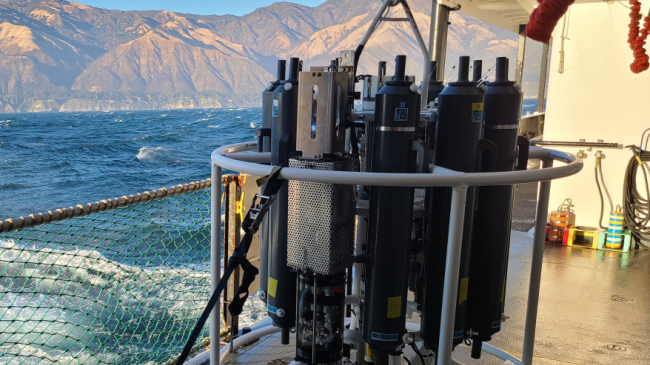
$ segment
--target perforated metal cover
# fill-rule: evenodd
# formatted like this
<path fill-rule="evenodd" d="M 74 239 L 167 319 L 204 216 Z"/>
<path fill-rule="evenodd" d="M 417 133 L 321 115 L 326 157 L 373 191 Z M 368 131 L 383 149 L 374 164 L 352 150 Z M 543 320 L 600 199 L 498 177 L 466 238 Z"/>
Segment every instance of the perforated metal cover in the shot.
<path fill-rule="evenodd" d="M 355 224 L 355 211 L 356 203 L 354 187 L 349 185 L 328 184 L 294 181 L 289 181 L 288 265 L 297 269 L 306 270 L 325 275 L 339 272 L 353 265 Z M 358 159 L 351 159 L 324 162 L 320 161 L 291 159 L 289 166 L 295 168 L 334 171 L 358 171 Z"/>

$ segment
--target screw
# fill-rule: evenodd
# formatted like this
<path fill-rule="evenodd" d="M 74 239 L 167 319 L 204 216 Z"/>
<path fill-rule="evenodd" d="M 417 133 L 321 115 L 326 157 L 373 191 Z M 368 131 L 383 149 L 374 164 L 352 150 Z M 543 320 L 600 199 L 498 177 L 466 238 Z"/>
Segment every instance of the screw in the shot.
<path fill-rule="evenodd" d="M 279 317 L 284 317 L 285 315 L 285 311 L 283 309 L 279 308 L 278 310 L 277 308 L 276 315 Z"/>

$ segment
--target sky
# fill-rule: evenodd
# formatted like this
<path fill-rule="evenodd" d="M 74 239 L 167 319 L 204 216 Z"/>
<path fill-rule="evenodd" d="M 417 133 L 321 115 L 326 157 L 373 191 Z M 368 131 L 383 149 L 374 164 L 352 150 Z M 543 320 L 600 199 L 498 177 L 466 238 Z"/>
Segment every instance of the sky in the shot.
<path fill-rule="evenodd" d="M 258 8 L 272 4 L 279 0 L 176 0 L 75 0 L 73 1 L 87 5 L 109 9 L 124 10 L 167 10 L 177 12 L 199 14 L 205 15 L 210 14 L 222 15 L 227 14 L 238 15 L 238 16 L 247 14 Z M 310 6 L 316 6 L 326 1 L 324 0 L 283 0 Z"/>

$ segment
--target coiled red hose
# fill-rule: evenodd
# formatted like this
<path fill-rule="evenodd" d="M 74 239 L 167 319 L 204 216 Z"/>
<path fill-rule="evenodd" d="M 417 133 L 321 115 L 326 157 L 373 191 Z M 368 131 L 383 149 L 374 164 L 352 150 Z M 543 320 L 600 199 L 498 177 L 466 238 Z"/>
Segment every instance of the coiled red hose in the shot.
<path fill-rule="evenodd" d="M 558 22 L 567 11 L 569 6 L 574 3 L 575 0 L 538 0 L 539 6 L 533 10 L 526 28 L 526 33 L 527 37 L 541 42 L 547 42 L 551 37 L 553 31 Z"/>
<path fill-rule="evenodd" d="M 637 0 L 629 0 L 631 10 L 630 15 L 631 20 L 629 25 L 628 42 L 633 52 L 634 60 L 630 67 L 633 73 L 639 73 L 645 71 L 650 67 L 649 58 L 650 58 L 646 53 L 645 46 L 647 37 L 650 30 L 650 15 L 645 17 L 643 28 L 640 28 L 640 21 L 642 17 L 640 13 L 641 3 Z"/>

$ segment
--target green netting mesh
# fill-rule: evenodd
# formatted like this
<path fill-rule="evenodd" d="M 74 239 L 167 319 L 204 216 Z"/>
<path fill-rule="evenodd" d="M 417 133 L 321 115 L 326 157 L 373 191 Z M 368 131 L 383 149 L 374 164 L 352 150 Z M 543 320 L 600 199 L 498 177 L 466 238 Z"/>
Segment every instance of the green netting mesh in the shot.
<path fill-rule="evenodd" d="M 0 235 L 0 364 L 161 364 L 173 358 L 179 353 L 209 298 L 210 218 L 210 188 L 184 194 Z M 204 332 L 203 345 L 208 334 L 207 327 Z"/>

